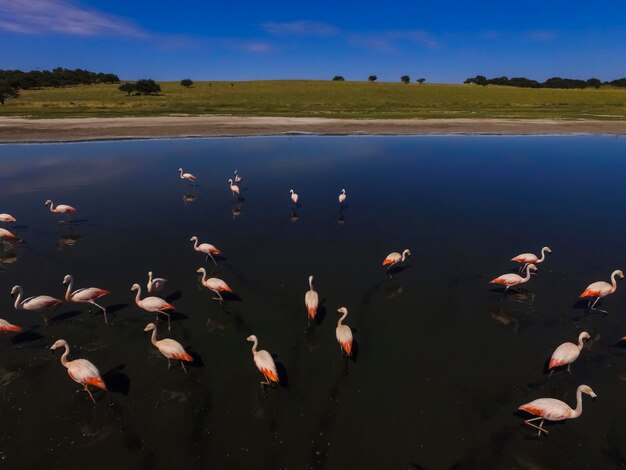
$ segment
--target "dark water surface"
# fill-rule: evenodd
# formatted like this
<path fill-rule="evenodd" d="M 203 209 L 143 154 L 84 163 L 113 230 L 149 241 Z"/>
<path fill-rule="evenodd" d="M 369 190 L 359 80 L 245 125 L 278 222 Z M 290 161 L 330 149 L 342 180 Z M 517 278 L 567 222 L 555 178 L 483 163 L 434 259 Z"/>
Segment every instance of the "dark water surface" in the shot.
<path fill-rule="evenodd" d="M 18 218 L 15 231 L 24 243 L 0 252 L 0 317 L 24 326 L 25 333 L 0 335 L 0 468 L 151 468 L 272 469 L 613 468 L 626 466 L 626 349 L 618 344 L 626 332 L 626 283 L 601 304 L 609 315 L 588 311 L 576 301 L 585 286 L 626 267 L 626 140 L 607 137 L 287 137 L 0 146 L 0 210 Z M 154 316 L 136 307 L 129 287 L 136 282 L 144 286 L 149 269 L 171 281 L 161 295 L 176 305 L 171 334 L 161 321 L 158 334 L 179 340 L 197 358 L 186 377 L 179 367 L 169 369 L 143 329 Z M 70 273 L 79 287 L 97 286 L 112 291 L 101 303 L 109 307 L 109 325 L 82 305 L 62 305 L 45 327 L 37 313 L 14 310 L 9 292 L 14 283 L 23 285 L 26 295 L 63 295 L 62 277 Z M 555 397 L 575 406 L 575 388 L 585 382 L 599 395 L 595 401 L 586 396 L 581 418 L 548 426 L 549 436 L 538 438 L 516 413 L 517 406 L 539 397 Z M 111 391 L 97 394 L 96 407 L 72 380 L 49 347 L 60 337 L 71 343 L 74 358 L 85 357 L 98 365 Z M 517 268 L 509 259 L 520 252 L 537 252 L 547 244 L 554 252 L 524 289 L 503 298 L 487 281 Z M 223 250 L 216 272 L 238 294 L 220 305 L 198 282 L 197 267 L 213 268 L 188 242 L 193 234 Z M 247 335 L 257 334 L 261 347 L 275 355 L 284 385 L 263 395 Z M 592 336 L 572 370 L 548 376 L 543 370 L 554 348 L 564 341 L 574 341 L 583 329 Z M 359 351 L 346 366 L 335 339 L 336 308 L 346 306 Z M 323 304 L 320 323 L 308 330 L 303 298 L 312 273 Z M 404 269 L 389 280 L 380 264 L 388 253 L 406 248 L 414 253 Z M 47 198 L 78 207 L 74 225 L 63 224 L 42 205 Z M 234 207 L 226 181 L 237 168 L 243 176 L 243 201 Z M 196 192 L 176 175 L 179 166 L 199 177 Z M 300 194 L 302 205 L 293 220 L 289 188 Z M 336 196 L 346 187 L 349 206 L 340 214 Z"/>

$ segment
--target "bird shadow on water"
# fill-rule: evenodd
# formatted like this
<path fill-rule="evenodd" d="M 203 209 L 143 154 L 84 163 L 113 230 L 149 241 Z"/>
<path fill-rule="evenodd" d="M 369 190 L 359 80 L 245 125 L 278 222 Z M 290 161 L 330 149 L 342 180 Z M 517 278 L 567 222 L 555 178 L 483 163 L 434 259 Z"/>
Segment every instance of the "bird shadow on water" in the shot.
<path fill-rule="evenodd" d="M 320 326 L 323 322 L 327 314 L 327 309 L 325 305 L 326 299 L 322 299 L 318 307 L 317 313 L 315 317 L 314 321 L 317 326 Z"/>
<path fill-rule="evenodd" d="M 398 266 L 394 266 L 390 268 L 387 270 L 387 274 L 391 277 L 393 277 L 393 275 L 397 275 L 408 269 L 412 267 L 412 265 L 410 264 L 404 264 L 406 265 Z"/>
<path fill-rule="evenodd" d="M 130 381 L 129 377 L 125 374 L 121 372 L 125 367 L 125 364 L 120 364 L 103 374 L 103 379 L 105 382 L 108 391 L 114 393 L 119 393 L 124 395 L 128 395 L 130 388 Z"/>
<path fill-rule="evenodd" d="M 48 317 L 48 323 L 53 323 L 62 322 L 68 320 L 77 316 L 83 313 L 81 310 L 70 310 L 72 311 L 65 312 L 58 314 L 53 317 L 52 318 Z"/>
<path fill-rule="evenodd" d="M 179 290 L 163 298 L 169 303 L 171 303 L 178 300 L 182 298 L 182 292 Z"/>
<path fill-rule="evenodd" d="M 279 386 L 283 388 L 289 388 L 289 378 L 286 367 L 282 362 L 278 360 L 278 354 L 272 354 L 275 363 L 278 376 L 279 380 Z"/>
<path fill-rule="evenodd" d="M 203 368 L 205 365 L 203 361 L 201 356 L 196 352 L 192 350 L 188 347 L 189 348 L 185 348 L 186 352 L 193 358 L 193 362 L 188 362 L 186 363 L 186 367 L 191 368 Z"/>
<path fill-rule="evenodd" d="M 35 331 L 40 327 L 38 325 L 27 330 L 24 330 L 12 337 L 12 342 L 15 344 L 19 344 L 27 342 L 37 341 L 43 339 L 44 336 Z"/>

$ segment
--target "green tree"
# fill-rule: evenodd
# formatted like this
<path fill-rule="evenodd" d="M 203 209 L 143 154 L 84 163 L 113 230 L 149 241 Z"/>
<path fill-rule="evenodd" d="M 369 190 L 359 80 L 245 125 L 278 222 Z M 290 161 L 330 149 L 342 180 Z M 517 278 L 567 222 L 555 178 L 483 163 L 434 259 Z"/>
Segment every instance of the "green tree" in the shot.
<path fill-rule="evenodd" d="M 599 79 L 595 78 L 591 78 L 587 80 L 586 83 L 588 87 L 601 88 L 599 87 L 603 84 L 602 83 Z"/>
<path fill-rule="evenodd" d="M 338 76 L 334 76 L 332 80 L 335 81 L 345 81 L 344 77 L 342 76 L 336 75 Z"/>
<path fill-rule="evenodd" d="M 417 83 L 422 84 L 427 80 L 424 78 L 420 78 L 416 80 Z"/>
<path fill-rule="evenodd" d="M 126 82 L 119 86 L 118 89 L 123 92 L 126 92 L 129 97 L 131 93 L 135 91 L 136 88 L 134 84 Z"/>
<path fill-rule="evenodd" d="M 158 93 L 161 91 L 161 87 L 154 80 L 150 79 L 141 79 L 136 82 L 135 87 L 136 91 L 145 95 L 149 95 Z"/>
<path fill-rule="evenodd" d="M 403 75 L 400 79 L 402 83 L 407 84 L 411 83 L 410 82 L 410 77 L 407 75 Z"/>
<path fill-rule="evenodd" d="M 188 88 L 192 86 L 194 82 L 190 79 L 184 79 L 180 81 L 181 86 Z"/>
<path fill-rule="evenodd" d="M 368 81 L 371 83 L 375 82 L 377 80 L 377 76 L 375 75 L 371 75 L 368 77 Z"/>
<path fill-rule="evenodd" d="M 0 84 L 0 104 L 4 105 L 6 100 L 10 98 L 17 98 L 19 95 L 19 90 L 6 81 L 2 81 Z"/>

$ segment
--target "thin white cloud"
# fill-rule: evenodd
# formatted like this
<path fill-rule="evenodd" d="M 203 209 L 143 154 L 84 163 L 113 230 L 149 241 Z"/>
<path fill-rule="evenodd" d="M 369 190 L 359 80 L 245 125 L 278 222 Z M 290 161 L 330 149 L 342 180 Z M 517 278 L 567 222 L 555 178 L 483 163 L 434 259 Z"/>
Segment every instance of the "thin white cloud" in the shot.
<path fill-rule="evenodd" d="M 548 42 L 553 40 L 556 36 L 553 31 L 545 30 L 537 30 L 535 31 L 530 31 L 526 33 L 526 38 L 533 41 L 544 42 Z"/>
<path fill-rule="evenodd" d="M 261 27 L 268 33 L 276 35 L 288 35 L 311 36 L 332 36 L 339 33 L 339 29 L 331 24 L 311 21 L 295 21 L 293 22 L 267 22 L 262 24 Z"/>
<path fill-rule="evenodd" d="M 439 41 L 431 34 L 426 31 L 420 30 L 395 30 L 387 31 L 363 33 L 355 33 L 349 34 L 348 39 L 349 44 L 360 47 L 381 51 L 395 51 L 401 44 L 412 43 L 417 44 L 430 49 L 436 49 L 440 47 Z"/>
<path fill-rule="evenodd" d="M 148 37 L 147 33 L 127 19 L 104 13 L 94 9 L 89 9 L 67 0 L 0 0 L 0 29 L 9 32 L 35 35 L 40 34 L 52 33 L 83 36 L 114 35 L 140 37 Z"/>
<path fill-rule="evenodd" d="M 234 49 L 242 50 L 247 52 L 258 53 L 264 53 L 269 52 L 274 49 L 273 44 L 264 41 L 250 40 L 218 40 L 217 42 Z"/>

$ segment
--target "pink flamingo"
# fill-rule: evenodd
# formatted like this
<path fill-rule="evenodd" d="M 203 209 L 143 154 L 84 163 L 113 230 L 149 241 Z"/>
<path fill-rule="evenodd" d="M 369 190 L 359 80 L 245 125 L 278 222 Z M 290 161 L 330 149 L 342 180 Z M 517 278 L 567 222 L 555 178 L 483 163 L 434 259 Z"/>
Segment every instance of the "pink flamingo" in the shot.
<path fill-rule="evenodd" d="M 53 203 L 51 200 L 47 200 L 44 204 L 45 206 L 49 206 L 50 211 L 54 213 L 58 213 L 65 214 L 68 218 L 69 220 L 71 212 L 76 212 L 75 208 L 71 206 L 63 204 L 59 204 L 55 208 Z"/>
<path fill-rule="evenodd" d="M 19 238 L 16 236 L 11 232 L 10 231 L 3 228 L 0 228 L 0 240 L 5 239 L 5 238 L 11 240 L 16 240 Z"/>
<path fill-rule="evenodd" d="M 223 301 L 223 297 L 221 296 L 220 292 L 227 292 L 232 293 L 233 291 L 224 281 L 218 278 L 210 278 L 206 279 L 207 274 L 205 268 L 202 267 L 197 270 L 197 273 L 202 273 L 202 278 L 201 283 L 207 288 L 217 294 L 218 298 L 214 297 L 213 299 Z"/>
<path fill-rule="evenodd" d="M 343 204 L 347 198 L 346 190 L 342 188 L 341 193 L 338 198 L 340 204 L 343 205 Z"/>
<path fill-rule="evenodd" d="M 290 190 L 290 196 L 292 201 L 294 205 L 297 205 L 299 198 L 298 194 L 293 191 L 295 190 L 291 189 Z"/>
<path fill-rule="evenodd" d="M 66 367 L 69 375 L 74 381 L 82 385 L 90 397 L 94 404 L 97 404 L 88 386 L 91 385 L 106 391 L 107 387 L 101 376 L 99 371 L 95 365 L 86 359 L 77 359 L 70 361 L 66 360 L 71 350 L 66 340 L 60 339 L 53 344 L 50 349 L 55 350 L 63 346 L 66 349 L 61 357 L 61 364 Z"/>
<path fill-rule="evenodd" d="M 314 321 L 317 311 L 319 299 L 318 294 L 314 289 L 313 286 L 313 277 L 312 275 L 308 278 L 310 290 L 306 292 L 305 297 L 305 303 L 307 310 L 309 319 Z"/>
<path fill-rule="evenodd" d="M 19 326 L 12 324 L 4 319 L 0 319 L 0 332 L 21 332 L 22 328 Z"/>
<path fill-rule="evenodd" d="M 254 362 L 259 371 L 263 374 L 265 381 L 261 382 L 262 390 L 265 385 L 270 385 L 273 383 L 279 383 L 279 379 L 275 363 L 271 355 L 265 350 L 257 351 L 258 341 L 257 336 L 253 335 L 247 337 L 247 341 L 253 342 L 252 351 Z"/>
<path fill-rule="evenodd" d="M 4 213 L 0 213 L 0 221 L 6 224 L 10 222 L 16 222 L 16 219 L 12 216 L 10 214 Z"/>
<path fill-rule="evenodd" d="M 195 186 L 196 177 L 193 174 L 189 173 L 184 173 L 182 168 L 177 169 L 180 173 L 180 178 L 184 180 L 187 180 L 191 184 Z"/>
<path fill-rule="evenodd" d="M 236 169 L 234 172 L 234 180 L 235 184 L 241 183 L 240 182 L 244 179 L 238 175 L 238 171 Z"/>
<path fill-rule="evenodd" d="M 353 336 L 350 327 L 342 323 L 348 315 L 348 311 L 345 307 L 342 307 L 337 310 L 338 314 L 342 314 L 338 321 L 336 329 L 336 337 L 342 351 L 345 352 L 346 356 L 351 356 L 352 347 L 353 341 Z"/>
<path fill-rule="evenodd" d="M 104 316 L 105 324 L 108 324 L 106 309 L 94 301 L 94 300 L 109 294 L 109 291 L 103 289 L 92 287 L 79 289 L 73 292 L 72 292 L 74 280 L 71 275 L 66 275 L 63 281 L 63 285 L 67 285 L 67 290 L 65 296 L 65 302 L 82 303 L 88 303 L 101 309 Z"/>
<path fill-rule="evenodd" d="M 240 193 L 240 187 L 235 184 L 234 184 L 232 179 L 228 179 L 228 184 L 229 182 L 231 193 L 232 191 L 233 197 L 234 199 L 238 197 Z"/>
<path fill-rule="evenodd" d="M 573 409 L 568 405 L 562 401 L 551 398 L 541 398 L 520 406 L 518 409 L 527 412 L 537 417 L 523 421 L 524 423 L 538 430 L 538 437 L 543 432 L 547 435 L 548 431 L 542 427 L 544 420 L 553 421 L 561 421 L 567 419 L 578 418 L 582 413 L 582 393 L 587 394 L 594 398 L 598 397 L 588 385 L 580 385 L 577 389 L 577 407 Z M 539 426 L 532 423 L 537 420 L 541 420 Z"/>
<path fill-rule="evenodd" d="M 193 362 L 193 357 L 188 354 L 180 343 L 172 339 L 168 338 L 157 340 L 157 329 L 155 323 L 149 323 L 144 330 L 145 332 L 152 331 L 151 341 L 154 346 L 160 351 L 162 355 L 166 357 L 168 361 L 168 370 L 171 366 L 170 359 L 179 360 L 184 373 L 188 373 L 184 363 L 184 361 Z"/>
<path fill-rule="evenodd" d="M 11 295 L 17 294 L 15 301 L 14 308 L 18 310 L 39 311 L 45 323 L 48 323 L 47 317 L 43 314 L 42 310 L 49 307 L 55 308 L 62 304 L 63 301 L 53 297 L 45 295 L 35 296 L 22 300 L 23 292 L 23 288 L 17 284 L 11 291 Z"/>
<path fill-rule="evenodd" d="M 385 258 L 383 262 L 383 266 L 387 266 L 387 271 L 391 278 L 391 268 L 397 264 L 405 261 L 411 254 L 410 249 L 405 249 L 401 254 L 397 252 L 392 252 Z"/>
<path fill-rule="evenodd" d="M 542 263 L 545 259 L 545 254 L 547 253 L 549 254 L 553 252 L 548 246 L 541 248 L 541 258 L 538 258 L 535 254 L 529 253 L 525 253 L 518 255 L 510 260 L 523 264 L 522 268 L 520 268 L 520 272 L 524 270 L 528 264 L 538 264 Z"/>
<path fill-rule="evenodd" d="M 161 278 L 154 278 L 153 280 L 153 275 L 152 271 L 149 271 L 148 274 L 149 277 L 147 285 L 147 293 L 156 293 L 162 291 L 164 288 L 166 283 L 168 282 L 167 279 Z"/>
<path fill-rule="evenodd" d="M 168 331 L 171 331 L 170 324 L 170 314 L 165 310 L 172 310 L 176 308 L 173 305 L 158 297 L 150 296 L 140 300 L 141 292 L 141 288 L 139 284 L 133 284 L 130 291 L 137 291 L 135 301 L 137 306 L 149 312 L 157 314 L 157 321 L 159 312 L 167 317 L 168 323 Z"/>
<path fill-rule="evenodd" d="M 567 365 L 567 371 L 571 373 L 570 368 L 572 363 L 578 358 L 583 346 L 583 340 L 591 338 L 587 332 L 580 332 L 578 339 L 578 345 L 570 342 L 566 342 L 557 347 L 552 356 L 548 367 L 551 374 L 554 372 L 554 368 Z"/>
<path fill-rule="evenodd" d="M 205 261 L 208 261 L 209 256 L 211 258 L 215 265 L 217 265 L 216 260 L 212 257 L 213 254 L 217 255 L 221 254 L 221 251 L 211 244 L 207 243 L 203 243 L 198 246 L 198 239 L 195 235 L 189 240 L 194 242 L 194 250 L 200 252 L 205 253 L 206 255 Z"/>
<path fill-rule="evenodd" d="M 590 308 L 594 309 L 595 306 L 599 299 L 604 297 L 615 292 L 617 287 L 615 276 L 619 276 L 620 280 L 624 278 L 624 273 L 620 270 L 615 270 L 611 275 L 611 284 L 603 281 L 594 282 L 587 287 L 580 296 L 580 298 L 591 298 L 596 297 L 596 299 L 593 303 Z M 588 302 L 591 304 L 591 301 Z"/>
<path fill-rule="evenodd" d="M 526 266 L 526 277 L 522 277 L 516 274 L 511 273 L 502 275 L 488 282 L 492 283 L 499 284 L 506 286 L 504 293 L 511 287 L 527 282 L 530 278 L 531 274 L 530 273 L 531 270 L 538 270 L 534 264 L 530 264 Z"/>

